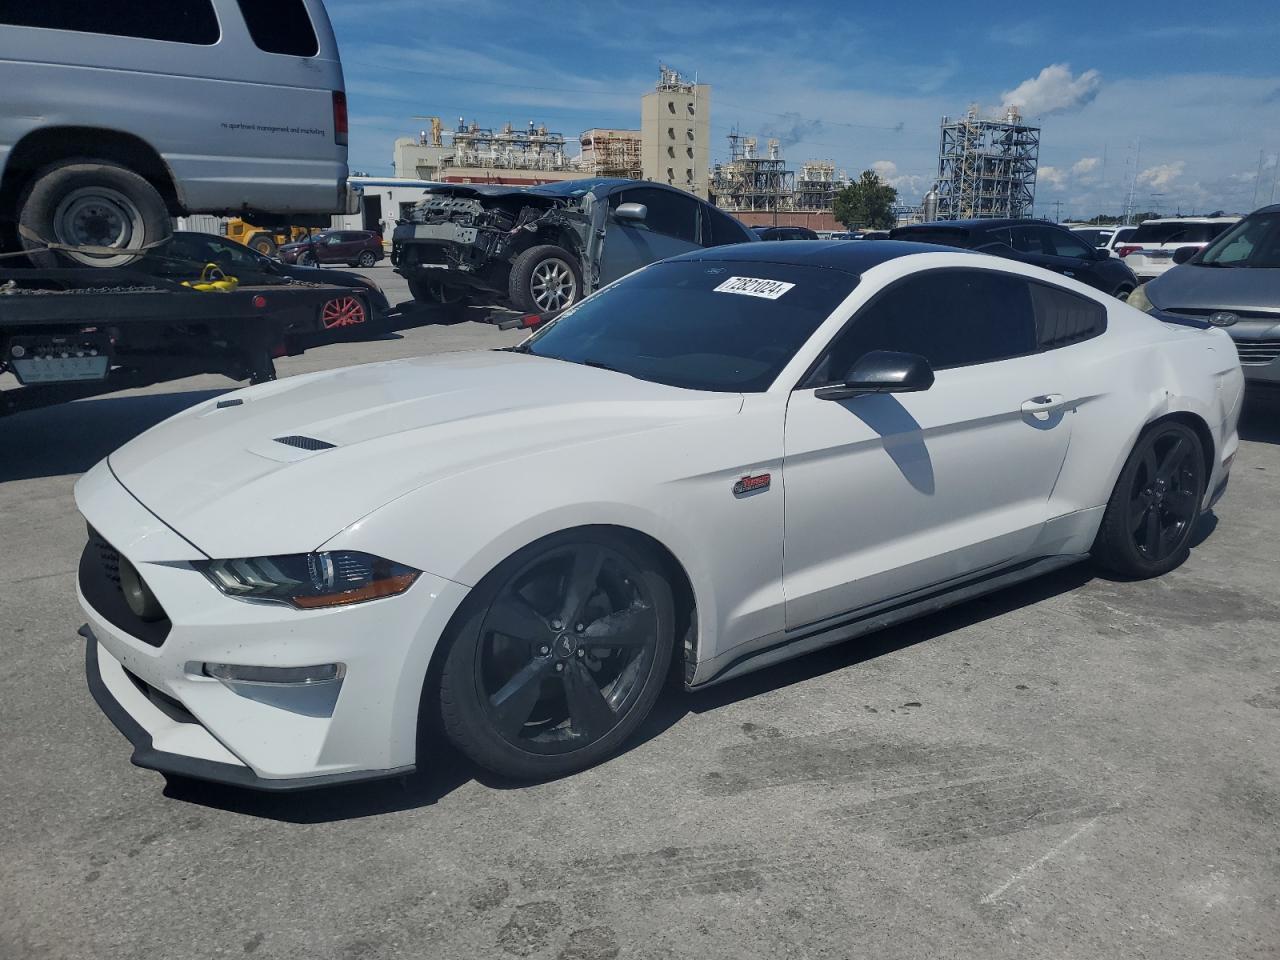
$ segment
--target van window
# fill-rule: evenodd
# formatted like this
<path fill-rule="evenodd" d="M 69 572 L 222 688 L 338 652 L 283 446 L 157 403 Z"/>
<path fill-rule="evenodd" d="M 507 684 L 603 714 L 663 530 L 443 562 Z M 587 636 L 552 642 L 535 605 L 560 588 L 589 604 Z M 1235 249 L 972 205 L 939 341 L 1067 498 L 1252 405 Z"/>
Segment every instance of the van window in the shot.
<path fill-rule="evenodd" d="M 256 46 L 265 52 L 304 57 L 315 57 L 319 51 L 318 41 L 303 0 L 238 0 L 239 7 L 243 15 L 251 37 Z"/>
<path fill-rule="evenodd" d="M 98 3 L 88 2 L 66 3 L 34 2 L 30 0 L 0 0 L 0 24 L 90 33 L 202 45 L 216 44 L 220 37 L 220 28 L 211 0 L 131 0 L 127 3 Z"/>

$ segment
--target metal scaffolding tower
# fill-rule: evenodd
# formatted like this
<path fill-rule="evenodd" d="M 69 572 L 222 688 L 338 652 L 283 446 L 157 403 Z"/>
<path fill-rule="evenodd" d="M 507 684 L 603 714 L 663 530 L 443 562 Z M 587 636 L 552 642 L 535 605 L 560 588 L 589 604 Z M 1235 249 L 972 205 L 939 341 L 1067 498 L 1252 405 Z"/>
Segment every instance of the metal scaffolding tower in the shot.
<path fill-rule="evenodd" d="M 713 172 L 711 192 L 721 208 L 732 211 L 773 211 L 793 209 L 795 196 L 795 173 L 787 168 L 780 152 L 779 142 L 775 139 L 768 140 L 768 155 L 763 157 L 757 155 L 757 138 L 740 136 L 735 129 L 728 137 L 730 144 L 730 160 L 725 164 L 717 164 Z"/>
<path fill-rule="evenodd" d="M 1024 124 L 1017 107 L 1009 107 L 1001 119 L 979 118 L 976 107 L 970 107 L 964 118 L 956 120 L 942 118 L 937 185 L 939 219 L 1029 217 L 1033 208 L 1041 128 Z"/>
<path fill-rule="evenodd" d="M 795 182 L 795 194 L 794 207 L 798 210 L 832 211 L 836 193 L 849 182 L 843 170 L 837 173 L 834 163 L 829 160 L 811 160 L 802 164 L 801 170 Z"/>

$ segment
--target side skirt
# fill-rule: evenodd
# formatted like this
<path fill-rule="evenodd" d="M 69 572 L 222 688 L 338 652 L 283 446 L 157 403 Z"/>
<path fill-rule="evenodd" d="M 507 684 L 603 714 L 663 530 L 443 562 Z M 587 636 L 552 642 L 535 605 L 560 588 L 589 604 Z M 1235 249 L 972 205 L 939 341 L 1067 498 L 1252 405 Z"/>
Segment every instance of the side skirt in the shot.
<path fill-rule="evenodd" d="M 890 601 L 872 608 L 844 616 L 837 621 L 819 629 L 807 629 L 791 636 L 784 635 L 775 643 L 744 654 L 730 661 L 704 681 L 686 685 L 686 689 L 702 689 L 759 669 L 919 617 L 928 615 L 957 604 L 1086 560 L 1089 555 L 1068 555 L 1042 558 L 990 573 L 982 577 L 903 600 Z"/>

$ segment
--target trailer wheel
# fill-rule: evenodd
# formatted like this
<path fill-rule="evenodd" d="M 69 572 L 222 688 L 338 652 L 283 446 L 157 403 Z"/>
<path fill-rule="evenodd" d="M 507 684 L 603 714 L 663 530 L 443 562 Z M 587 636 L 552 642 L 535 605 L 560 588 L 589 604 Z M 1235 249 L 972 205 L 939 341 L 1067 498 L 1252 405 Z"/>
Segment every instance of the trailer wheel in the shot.
<path fill-rule="evenodd" d="M 46 242 L 135 250 L 169 237 L 172 233 L 166 204 L 154 186 L 142 177 L 118 164 L 77 158 L 52 165 L 39 172 L 19 199 L 18 222 L 22 231 L 21 242 L 30 261 L 37 267 L 54 268 L 67 265 L 109 268 L 128 265 L 139 259 L 139 254 L 104 255 L 44 249 Z"/>
<path fill-rule="evenodd" d="M 582 297 L 582 272 L 577 260 L 570 252 L 557 245 L 538 245 L 522 252 L 513 262 L 509 277 L 509 299 L 517 309 L 533 313 L 554 313 L 570 307 Z"/>

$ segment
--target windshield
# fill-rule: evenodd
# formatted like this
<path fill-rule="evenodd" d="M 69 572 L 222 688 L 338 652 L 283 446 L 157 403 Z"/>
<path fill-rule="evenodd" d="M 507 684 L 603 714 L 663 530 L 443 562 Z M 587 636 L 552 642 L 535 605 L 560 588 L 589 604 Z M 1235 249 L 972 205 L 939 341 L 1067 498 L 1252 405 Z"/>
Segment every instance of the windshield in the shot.
<path fill-rule="evenodd" d="M 920 243 L 961 247 L 969 246 L 971 242 L 969 231 L 961 228 L 927 227 L 923 228 L 908 228 L 892 231 L 892 238 Z"/>
<path fill-rule="evenodd" d="M 1254 214 L 1239 223 L 1204 250 L 1201 256 L 1192 262 L 1198 265 L 1226 267 L 1280 268 L 1280 213 Z"/>
<path fill-rule="evenodd" d="M 1146 222 L 1138 226 L 1129 241 L 1136 244 L 1195 243 L 1202 243 L 1212 240 L 1232 224 L 1225 222 L 1167 222 Z"/>
<path fill-rule="evenodd" d="M 856 276 L 832 269 L 753 261 L 679 261 L 654 264 L 626 277 L 563 314 L 519 349 L 536 355 L 615 370 L 645 380 L 690 389 L 723 392 L 761 392 L 767 389 L 803 344 L 859 282 Z"/>

